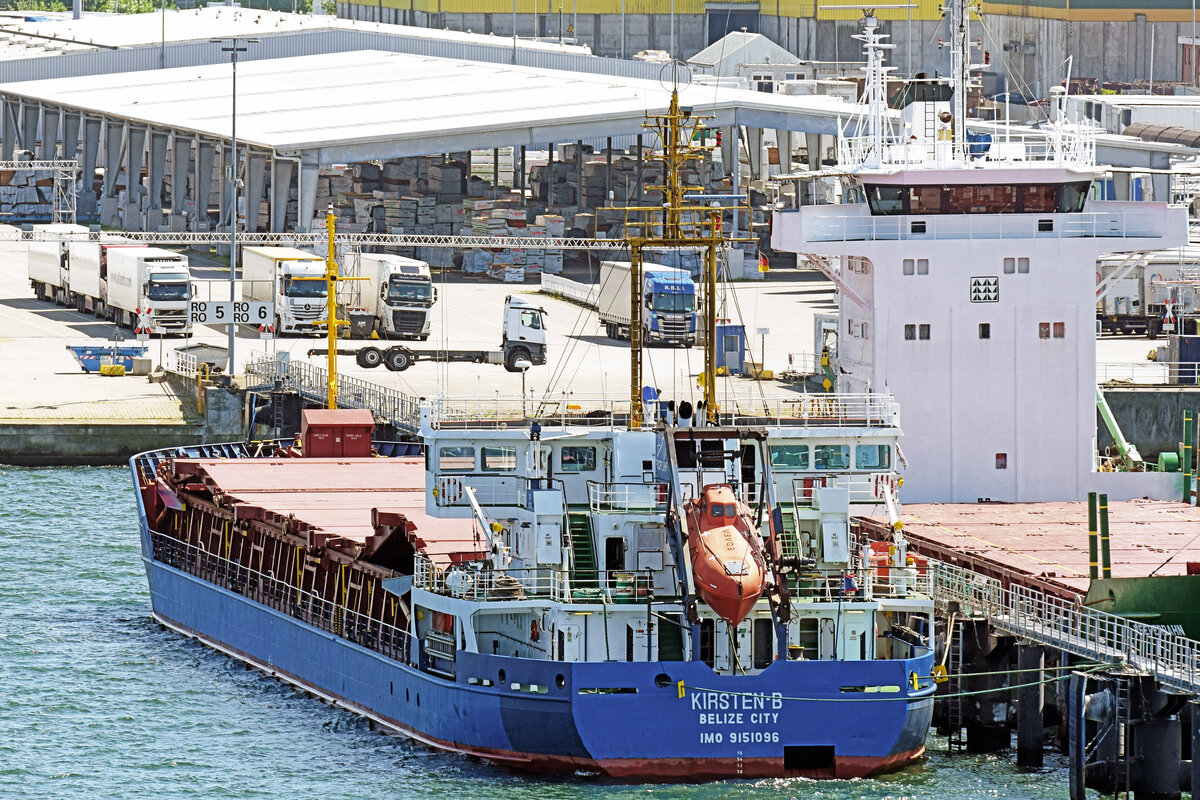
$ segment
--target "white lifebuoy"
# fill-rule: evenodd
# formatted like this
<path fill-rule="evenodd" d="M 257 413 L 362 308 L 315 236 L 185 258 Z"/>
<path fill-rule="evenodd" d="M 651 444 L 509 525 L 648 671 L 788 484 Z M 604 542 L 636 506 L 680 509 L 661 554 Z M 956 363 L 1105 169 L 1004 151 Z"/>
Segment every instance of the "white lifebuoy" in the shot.
<path fill-rule="evenodd" d="M 462 482 L 458 477 L 450 477 L 442 477 L 440 480 L 440 491 L 443 503 L 457 503 L 463 498 L 463 486 Z"/>

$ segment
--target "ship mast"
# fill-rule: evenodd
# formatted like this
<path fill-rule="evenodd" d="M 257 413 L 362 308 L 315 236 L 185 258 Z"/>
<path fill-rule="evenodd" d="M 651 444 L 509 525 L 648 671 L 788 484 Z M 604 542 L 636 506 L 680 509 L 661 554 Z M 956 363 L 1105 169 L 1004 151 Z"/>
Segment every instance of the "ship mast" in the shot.
<path fill-rule="evenodd" d="M 332 203 L 327 208 L 326 222 L 327 226 L 327 243 L 326 272 L 323 277 L 311 279 L 325 281 L 327 290 L 326 304 L 327 308 L 326 322 L 316 324 L 325 324 L 327 328 L 327 408 L 336 410 L 338 391 L 337 368 L 337 346 L 338 326 L 351 324 L 347 321 L 337 319 L 336 289 L 338 281 L 366 279 L 361 277 L 344 277 L 339 274 L 339 268 L 336 258 L 336 243 L 335 239 L 336 217 Z"/>
<path fill-rule="evenodd" d="M 645 303 L 642 293 L 645 248 L 696 248 L 705 251 L 703 283 L 704 289 L 705 354 L 703 370 L 699 380 L 703 390 L 706 422 L 715 425 L 718 419 L 718 405 L 716 399 L 716 290 L 717 248 L 732 240 L 723 236 L 721 200 L 741 201 L 745 196 L 733 194 L 707 195 L 703 187 L 688 185 L 686 174 L 689 164 L 701 165 L 715 146 L 695 142 L 695 136 L 704 132 L 706 118 L 694 115 L 691 108 L 680 106 L 678 87 L 674 87 L 667 113 L 648 117 L 643 127 L 655 132 L 661 144 L 660 154 L 651 157 L 663 163 L 663 185 L 647 188 L 663 192 L 663 204 L 656 206 L 631 206 L 625 208 L 626 242 L 630 250 L 630 409 L 628 426 L 630 430 L 640 429 L 644 422 L 642 317 Z M 735 152 L 732 169 L 737 170 L 737 156 Z M 749 207 L 740 207 L 748 214 Z"/>

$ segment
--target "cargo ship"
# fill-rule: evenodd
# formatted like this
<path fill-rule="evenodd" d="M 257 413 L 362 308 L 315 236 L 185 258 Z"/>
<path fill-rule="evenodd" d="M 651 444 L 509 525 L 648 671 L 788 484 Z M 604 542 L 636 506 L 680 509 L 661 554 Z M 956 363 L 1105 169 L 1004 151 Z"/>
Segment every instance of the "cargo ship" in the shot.
<path fill-rule="evenodd" d="M 772 777 L 854 778 L 896 770 L 921 758 L 933 710 L 933 612 L 929 570 L 907 550 L 899 519 L 899 410 L 888 394 L 790 394 L 750 401 L 716 397 L 716 250 L 724 244 L 721 200 L 680 186 L 682 167 L 699 156 L 698 118 L 674 94 L 668 113 L 653 119 L 669 181 L 664 205 L 628 210 L 631 281 L 639 286 L 644 248 L 694 246 L 705 252 L 703 398 L 664 399 L 641 381 L 641 301 L 631 301 L 631 382 L 627 397 L 505 407 L 498 401 L 485 417 L 475 403 L 407 398 L 417 436 L 412 443 L 372 443 L 373 415 L 367 410 L 336 410 L 332 362 L 328 410 L 305 410 L 299 442 L 214 445 L 143 453 L 131 459 L 153 615 L 161 624 L 424 744 L 522 770 L 650 781 Z M 891 524 L 890 540 L 862 543 L 852 537 L 851 517 L 882 508 Z"/>
<path fill-rule="evenodd" d="M 423 405 L 421 445 L 372 445 L 370 412 L 306 411 L 303 446 L 211 445 L 138 454 L 131 462 L 138 491 L 142 547 L 154 617 L 161 624 L 425 744 L 532 771 L 589 772 L 636 780 L 697 780 L 736 777 L 860 777 L 898 768 L 921 757 L 932 711 L 931 603 L 925 570 L 907 559 L 902 540 L 862 550 L 850 540 L 849 515 L 884 502 L 895 486 L 896 407 L 886 396 L 831 396 L 728 415 L 724 425 L 695 425 L 678 414 L 636 431 L 595 416 L 574 420 L 559 415 L 486 427 L 460 427 L 436 404 Z M 698 536 L 683 505 L 712 487 L 736 498 L 734 531 L 762 555 L 761 594 L 741 617 L 711 608 L 695 585 L 705 561 L 689 557 L 688 537 Z M 727 562 L 703 576 L 729 587 L 748 570 Z M 334 441 L 340 454 L 320 457 Z"/>

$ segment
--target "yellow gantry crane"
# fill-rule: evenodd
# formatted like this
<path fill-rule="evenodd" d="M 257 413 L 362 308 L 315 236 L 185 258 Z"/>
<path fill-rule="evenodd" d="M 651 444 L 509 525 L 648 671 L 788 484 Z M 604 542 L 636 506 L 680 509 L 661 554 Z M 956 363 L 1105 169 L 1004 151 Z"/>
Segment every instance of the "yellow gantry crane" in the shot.
<path fill-rule="evenodd" d="M 643 425 L 642 318 L 644 303 L 642 295 L 644 252 L 647 248 L 703 248 L 705 252 L 703 282 L 705 359 L 700 381 L 704 392 L 705 420 L 712 425 L 718 421 L 718 405 L 716 401 L 716 281 L 718 247 L 730 242 L 743 240 L 724 237 L 722 227 L 723 212 L 727 207 L 746 214 L 747 223 L 751 222 L 750 209 L 740 194 L 709 194 L 703 187 L 687 185 L 685 179 L 688 165 L 701 163 L 716 146 L 695 140 L 705 130 L 707 117 L 693 115 L 691 107 L 680 107 L 678 88 L 673 91 L 667 114 L 649 117 L 643 126 L 657 135 L 661 145 L 661 153 L 650 157 L 663 163 L 663 185 L 646 187 L 663 193 L 662 205 L 625 207 L 626 242 L 630 250 L 631 358 L 629 430 L 638 429 Z M 733 173 L 736 177 L 737 153 L 733 158 Z M 721 200 L 734 202 L 722 207 Z"/>

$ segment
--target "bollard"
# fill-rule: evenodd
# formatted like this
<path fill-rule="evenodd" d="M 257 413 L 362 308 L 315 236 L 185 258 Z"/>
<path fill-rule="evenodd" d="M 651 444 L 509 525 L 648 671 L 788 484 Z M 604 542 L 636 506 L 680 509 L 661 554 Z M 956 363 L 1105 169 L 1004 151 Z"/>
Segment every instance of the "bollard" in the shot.
<path fill-rule="evenodd" d="M 1112 577 L 1110 550 L 1109 523 L 1109 518 L 1107 494 L 1101 493 L 1099 497 L 1099 508 L 1101 561 L 1102 577 L 1107 579 Z"/>
<path fill-rule="evenodd" d="M 1180 457 L 1183 480 L 1183 502 L 1191 504 L 1192 500 L 1192 450 L 1193 428 L 1193 412 L 1186 409 L 1184 416 L 1183 440 L 1180 449 Z"/>
<path fill-rule="evenodd" d="M 1089 570 L 1090 578 L 1094 580 L 1099 577 L 1097 543 L 1097 493 L 1089 491 L 1088 502 Z"/>

